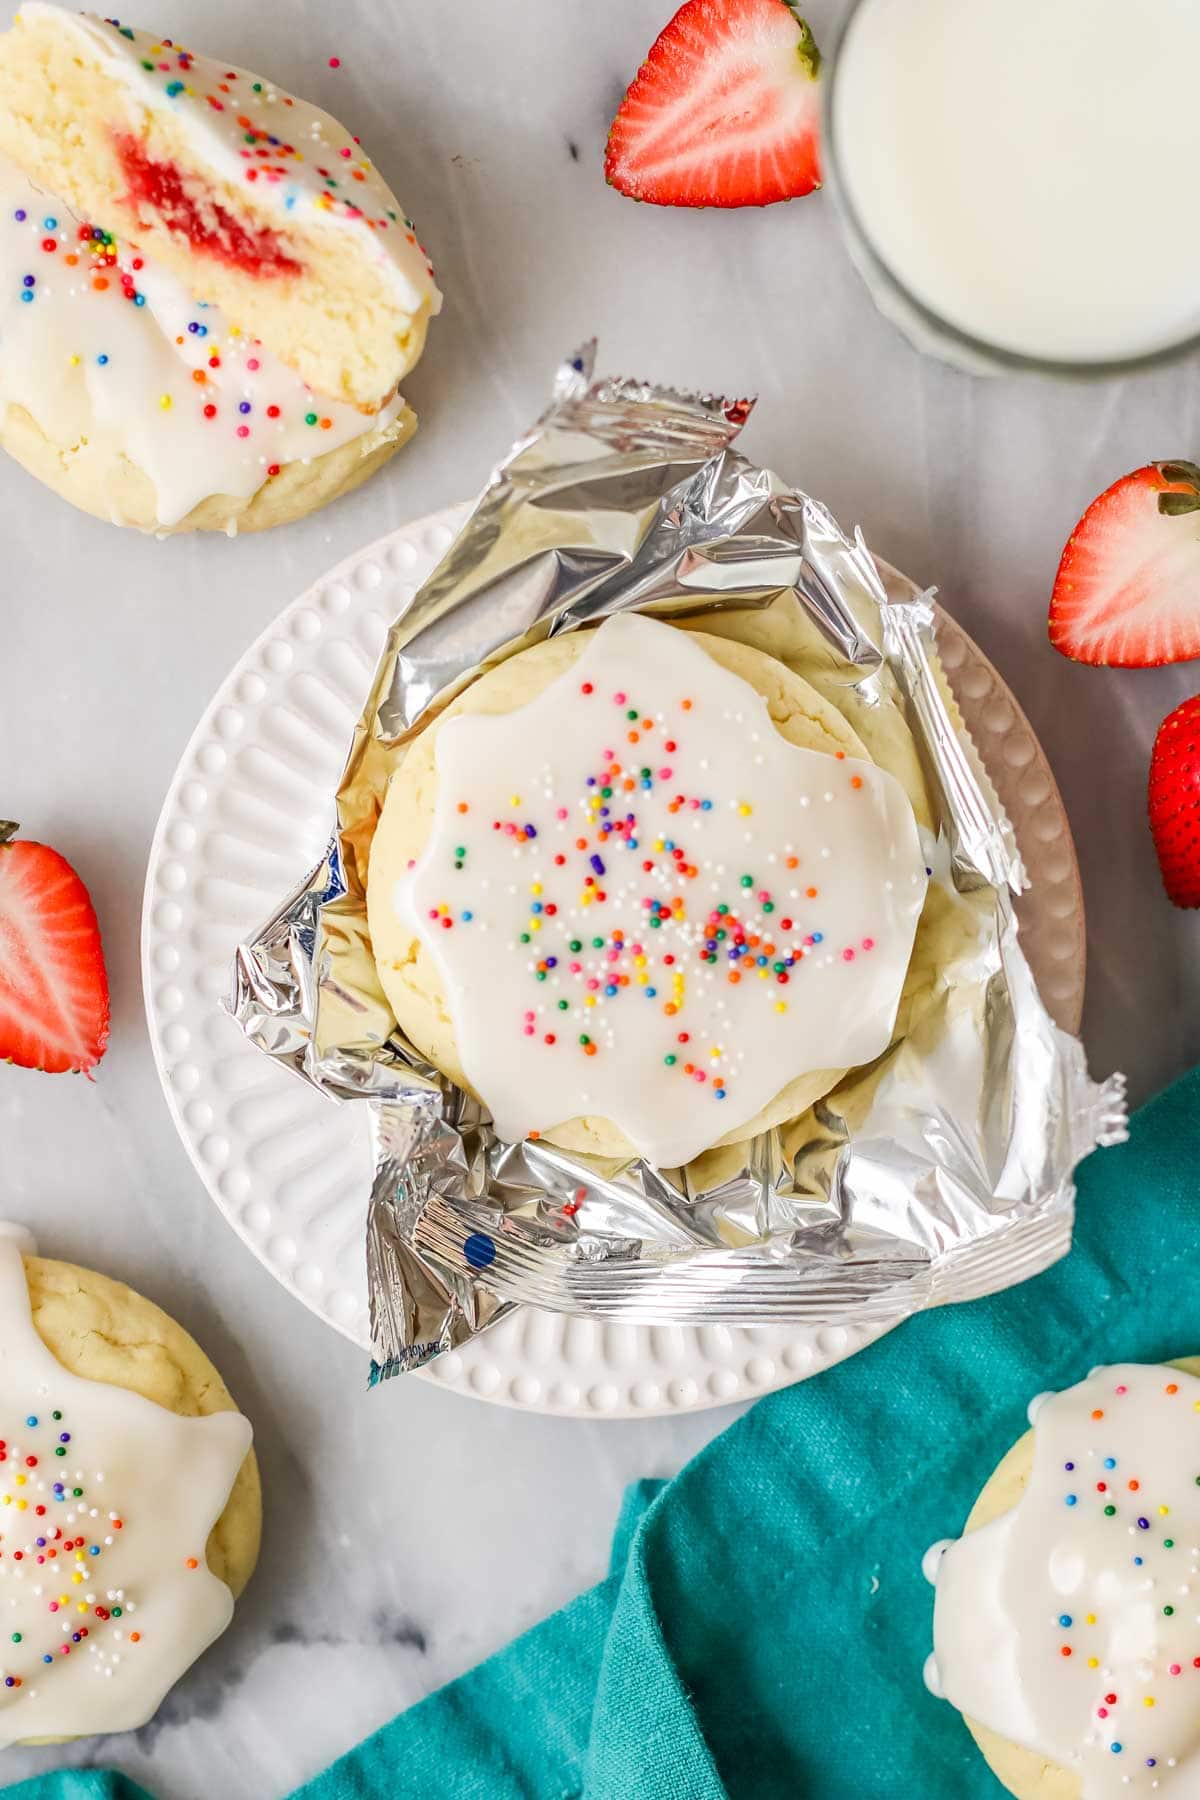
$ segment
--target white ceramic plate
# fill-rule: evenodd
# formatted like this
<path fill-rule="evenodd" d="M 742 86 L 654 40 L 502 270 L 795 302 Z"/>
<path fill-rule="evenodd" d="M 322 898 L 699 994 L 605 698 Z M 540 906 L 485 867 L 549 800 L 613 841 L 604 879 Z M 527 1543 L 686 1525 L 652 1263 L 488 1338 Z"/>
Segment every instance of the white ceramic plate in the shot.
<path fill-rule="evenodd" d="M 276 1278 L 316 1313 L 365 1349 L 369 1344 L 364 1268 L 364 1215 L 370 1174 L 367 1135 L 360 1109 L 328 1103 L 251 1047 L 221 1009 L 234 945 L 257 928 L 325 849 L 334 787 L 388 623 L 443 554 L 467 509 L 460 507 L 417 521 L 357 553 L 285 610 L 237 663 L 198 724 L 167 793 L 149 860 L 142 932 L 144 990 L 151 1039 L 169 1108 L 192 1161 L 219 1209 Z M 568 1415 L 636 1416 L 701 1408 L 757 1395 L 829 1367 L 880 1333 L 848 1327 L 747 1329 L 624 1326 L 522 1309 L 432 1366 L 426 1377 L 445 1387 L 503 1403 Z M 941 631 L 942 656 L 966 718 L 1016 827 L 1038 884 L 1022 904 L 1023 937 L 1048 1003 L 1064 1026 L 1077 1027 L 1082 999 L 1084 927 L 1077 863 L 1057 787 L 1028 723 L 996 673 L 962 631 L 946 618 Z"/>

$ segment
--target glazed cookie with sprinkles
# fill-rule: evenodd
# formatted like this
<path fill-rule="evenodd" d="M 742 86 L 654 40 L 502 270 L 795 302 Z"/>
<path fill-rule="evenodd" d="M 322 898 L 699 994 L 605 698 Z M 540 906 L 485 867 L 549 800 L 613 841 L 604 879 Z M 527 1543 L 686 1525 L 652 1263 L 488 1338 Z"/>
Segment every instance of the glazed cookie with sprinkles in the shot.
<path fill-rule="evenodd" d="M 0 441 L 27 469 L 87 512 L 147 530 L 256 530 L 304 515 L 367 479 L 411 434 L 416 422 L 397 385 L 418 358 L 440 296 L 413 225 L 354 138 L 326 114 L 248 72 L 220 64 L 132 26 L 32 0 L 0 40 Z"/>
<path fill-rule="evenodd" d="M 835 1084 L 842 1070 L 872 1061 L 889 1045 L 926 895 L 927 871 L 913 808 L 898 779 L 875 764 L 846 720 L 799 676 L 757 649 L 629 613 L 526 650 L 479 678 L 416 742 L 394 773 L 371 849 L 367 893 L 372 944 L 383 985 L 401 1026 L 429 1061 L 482 1098 L 506 1141 L 540 1133 L 568 1147 L 674 1166 L 799 1114 Z"/>
<path fill-rule="evenodd" d="M 1200 1358 L 1175 1364 L 1102 1367 L 1069 1391 L 1039 1397 L 1029 1406 L 1033 1429 L 1012 1448 L 983 1489 L 960 1539 L 931 1547 L 925 1571 L 935 1583 L 934 1650 L 925 1675 L 930 1687 L 960 1709 L 994 1773 L 1019 1800 L 1116 1800 L 1116 1796 L 1192 1794 L 1200 1778 Z"/>
<path fill-rule="evenodd" d="M 257 1560 L 262 1503 L 250 1431 L 209 1360 L 181 1328 L 140 1295 L 93 1272 L 26 1254 L 27 1234 L 0 1225 L 0 1744 L 130 1730 L 145 1723 L 187 1668 L 226 1627 Z"/>

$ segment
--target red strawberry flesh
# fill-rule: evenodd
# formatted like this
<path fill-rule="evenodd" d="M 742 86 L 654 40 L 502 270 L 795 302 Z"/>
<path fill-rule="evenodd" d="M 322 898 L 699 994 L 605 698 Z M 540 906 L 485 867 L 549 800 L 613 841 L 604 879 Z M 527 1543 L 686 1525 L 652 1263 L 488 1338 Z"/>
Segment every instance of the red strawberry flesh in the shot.
<path fill-rule="evenodd" d="M 610 129 L 605 172 L 610 183 L 635 199 L 666 205 L 732 207 L 767 204 L 805 194 L 820 185 L 818 51 L 808 28 L 788 0 L 688 0 L 660 35 L 630 87 Z"/>
<path fill-rule="evenodd" d="M 1097 666 L 1148 667 L 1200 657 L 1200 466 L 1183 461 L 1152 463 L 1119 480 L 1094 501 L 1076 527 L 1062 555 L 1051 602 L 1049 632 L 1052 645 L 1072 659 Z"/>
<path fill-rule="evenodd" d="M 48 1072 L 89 1071 L 100 1059 L 107 1044 L 109 1024 L 108 990 L 98 925 L 92 903 L 79 877 L 61 855 L 44 845 L 25 840 L 7 841 L 15 827 L 0 825 L 0 1059 Z"/>
<path fill-rule="evenodd" d="M 1175 905 L 1185 908 L 1200 908 L 1200 696 L 1194 696 L 1177 707 L 1160 726 L 1153 749 L 1148 792 L 1148 805 L 1151 829 L 1166 891 Z"/>

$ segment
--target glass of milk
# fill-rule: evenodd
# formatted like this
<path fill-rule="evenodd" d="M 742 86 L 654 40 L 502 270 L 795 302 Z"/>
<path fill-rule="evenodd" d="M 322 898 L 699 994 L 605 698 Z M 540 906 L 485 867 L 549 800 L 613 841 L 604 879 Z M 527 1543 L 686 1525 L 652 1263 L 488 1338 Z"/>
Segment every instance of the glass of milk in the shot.
<path fill-rule="evenodd" d="M 880 307 L 918 344 L 973 370 L 1035 369 L 1058 374 L 1106 374 L 1135 368 L 1200 345 L 1200 218 L 1190 199 L 1200 178 L 1200 0 L 1039 0 L 1024 8 L 1009 0 L 852 0 L 834 51 L 826 90 L 825 161 L 849 245 Z"/>

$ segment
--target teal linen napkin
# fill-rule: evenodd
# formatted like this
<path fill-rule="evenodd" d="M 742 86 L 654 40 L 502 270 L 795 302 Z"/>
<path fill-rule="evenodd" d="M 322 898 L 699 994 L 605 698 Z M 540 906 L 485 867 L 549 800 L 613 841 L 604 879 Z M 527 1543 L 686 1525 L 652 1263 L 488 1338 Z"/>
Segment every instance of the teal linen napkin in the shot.
<path fill-rule="evenodd" d="M 957 1533 L 981 1484 L 1025 1424 L 1025 1406 L 1035 1391 L 1068 1386 L 1099 1361 L 1163 1359 L 1200 1351 L 1200 1306 L 1192 1302 L 1200 1260 L 1200 1070 L 1138 1113 L 1128 1145 L 1096 1154 L 1082 1169 L 1074 1253 L 1048 1273 L 999 1297 L 923 1315 L 829 1373 L 758 1403 L 669 1483 L 639 1483 L 626 1498 L 608 1578 L 468 1674 L 394 1720 L 297 1793 L 295 1800 L 824 1800 L 895 1800 L 918 1793 L 933 1800 L 993 1800 L 1002 1793 L 954 1711 L 925 1692 L 921 1669 L 930 1648 L 932 1597 L 919 1563 L 932 1540 Z M 131 1800 L 129 1789 L 68 1789 L 49 1782 L 12 1791 L 24 1800 Z"/>

